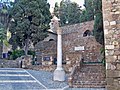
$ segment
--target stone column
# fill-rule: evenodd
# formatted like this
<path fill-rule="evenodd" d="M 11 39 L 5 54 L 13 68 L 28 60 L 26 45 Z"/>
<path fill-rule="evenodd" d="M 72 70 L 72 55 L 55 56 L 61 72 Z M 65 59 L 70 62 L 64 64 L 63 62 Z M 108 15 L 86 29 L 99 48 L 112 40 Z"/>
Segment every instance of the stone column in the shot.
<path fill-rule="evenodd" d="M 55 16 L 54 19 L 56 19 L 55 22 L 56 27 L 57 31 L 57 36 L 58 34 L 57 39 L 57 67 L 55 71 L 54 70 L 54 75 L 53 79 L 56 81 L 64 81 L 65 79 L 65 73 L 63 68 L 62 67 L 62 37 L 61 33 L 62 35 L 62 30 L 60 28 L 58 24 L 59 24 L 58 20 Z"/>
<path fill-rule="evenodd" d="M 60 27 L 57 31 L 58 36 L 57 39 L 57 70 L 63 70 L 62 67 L 62 37 Z"/>
<path fill-rule="evenodd" d="M 106 74 L 107 90 L 120 90 L 120 0 L 102 0 L 103 11 L 103 15 L 104 31 L 105 45 L 105 49 L 106 65 Z"/>

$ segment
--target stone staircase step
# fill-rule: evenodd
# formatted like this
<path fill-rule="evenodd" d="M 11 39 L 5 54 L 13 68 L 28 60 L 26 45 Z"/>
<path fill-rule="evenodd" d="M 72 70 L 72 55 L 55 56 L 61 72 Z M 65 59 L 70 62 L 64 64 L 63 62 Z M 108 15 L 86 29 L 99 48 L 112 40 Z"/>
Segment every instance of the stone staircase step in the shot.
<path fill-rule="evenodd" d="M 88 88 L 86 87 L 90 88 L 88 87 L 104 88 L 106 84 L 105 79 L 105 69 L 104 65 L 100 64 L 82 64 L 84 65 L 80 68 L 81 67 L 78 67 L 74 76 L 75 76 L 73 82 L 73 87 L 78 87 L 76 88 L 80 87 L 83 87 Z"/>
<path fill-rule="evenodd" d="M 96 84 L 92 85 L 86 85 L 88 84 L 82 85 L 78 84 L 77 86 L 77 84 L 72 86 L 75 88 L 80 88 L 78 87 L 83 88 L 105 88 L 105 85 L 99 85 L 101 84 L 96 85 L 98 84 L 94 85 Z"/>

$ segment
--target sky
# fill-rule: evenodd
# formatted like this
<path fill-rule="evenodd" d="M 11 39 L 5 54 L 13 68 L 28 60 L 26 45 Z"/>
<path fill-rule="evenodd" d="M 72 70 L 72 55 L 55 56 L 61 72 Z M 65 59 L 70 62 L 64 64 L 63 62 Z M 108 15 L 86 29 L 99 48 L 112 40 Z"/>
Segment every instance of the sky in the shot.
<path fill-rule="evenodd" d="M 53 12 L 53 9 L 56 1 L 57 2 L 59 3 L 63 0 L 48 0 L 48 1 L 50 4 L 50 11 Z M 76 2 L 77 3 L 81 6 L 82 6 L 83 9 L 84 7 L 83 8 L 84 0 L 71 0 L 72 2 Z M 8 1 L 6 0 L 1 0 L 4 1 Z M 11 1 L 15 1 L 13 0 L 8 0 Z"/>
<path fill-rule="evenodd" d="M 56 2 L 60 3 L 62 1 L 60 0 L 48 0 L 49 4 L 50 2 L 51 7 L 50 11 L 53 12 L 53 10 L 55 3 Z M 72 2 L 76 2 L 77 3 L 81 6 L 82 6 L 83 9 L 84 7 L 83 8 L 84 0 L 71 0 Z"/>

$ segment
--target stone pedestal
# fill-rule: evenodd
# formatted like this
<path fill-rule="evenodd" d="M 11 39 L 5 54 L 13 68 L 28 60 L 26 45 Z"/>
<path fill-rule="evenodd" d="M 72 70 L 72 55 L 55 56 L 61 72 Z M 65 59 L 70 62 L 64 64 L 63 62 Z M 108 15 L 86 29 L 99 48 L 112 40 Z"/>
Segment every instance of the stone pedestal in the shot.
<path fill-rule="evenodd" d="M 65 81 L 65 74 L 64 70 L 57 70 L 57 68 L 54 72 L 54 77 L 52 78 L 56 81 Z"/>

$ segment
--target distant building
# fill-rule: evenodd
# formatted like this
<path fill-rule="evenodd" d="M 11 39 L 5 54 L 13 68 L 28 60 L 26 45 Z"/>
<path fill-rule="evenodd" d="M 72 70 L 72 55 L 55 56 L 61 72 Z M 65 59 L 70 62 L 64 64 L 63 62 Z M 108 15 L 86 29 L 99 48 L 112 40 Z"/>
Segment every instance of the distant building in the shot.
<path fill-rule="evenodd" d="M 84 62 L 101 62 L 102 58 L 101 54 L 100 53 L 100 48 L 103 46 L 96 42 L 96 41 L 94 36 L 92 36 L 92 32 L 94 25 L 94 21 L 87 21 L 89 22 L 80 23 L 72 25 L 68 25 L 63 27 L 61 27 L 62 31 L 62 45 L 63 59 L 63 63 L 66 63 L 70 68 L 68 69 L 71 69 L 75 63 L 81 59 L 81 55 L 84 60 Z M 55 30 L 48 30 L 49 32 L 49 37 L 45 38 L 44 41 L 39 42 L 35 47 L 37 58 L 38 62 L 39 62 L 43 65 L 51 65 L 56 63 L 57 59 L 57 35 Z"/>

